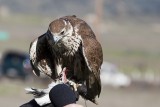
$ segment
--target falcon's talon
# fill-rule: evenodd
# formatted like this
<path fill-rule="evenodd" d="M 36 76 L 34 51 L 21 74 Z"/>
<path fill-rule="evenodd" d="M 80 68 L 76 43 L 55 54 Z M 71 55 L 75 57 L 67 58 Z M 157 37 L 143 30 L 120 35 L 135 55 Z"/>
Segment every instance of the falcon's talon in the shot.
<path fill-rule="evenodd" d="M 74 91 L 77 91 L 77 88 L 83 84 L 78 84 L 70 80 L 68 80 L 68 84 L 73 87 Z"/>

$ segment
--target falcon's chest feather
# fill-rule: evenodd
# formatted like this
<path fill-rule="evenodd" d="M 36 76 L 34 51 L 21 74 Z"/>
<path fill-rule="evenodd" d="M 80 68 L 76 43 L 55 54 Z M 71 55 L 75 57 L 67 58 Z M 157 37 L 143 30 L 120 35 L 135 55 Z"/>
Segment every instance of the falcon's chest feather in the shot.
<path fill-rule="evenodd" d="M 58 44 L 57 42 L 57 46 L 61 54 L 65 56 L 74 56 L 76 52 L 77 52 L 79 47 L 80 47 L 81 41 L 81 37 L 79 36 L 65 36 Z"/>

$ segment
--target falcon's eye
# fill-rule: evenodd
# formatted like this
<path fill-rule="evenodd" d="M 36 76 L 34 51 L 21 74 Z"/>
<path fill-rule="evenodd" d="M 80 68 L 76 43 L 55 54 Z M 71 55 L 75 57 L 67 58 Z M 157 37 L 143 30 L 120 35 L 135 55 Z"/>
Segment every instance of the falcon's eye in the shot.
<path fill-rule="evenodd" d="M 63 35 L 64 33 L 64 31 L 63 31 L 59 34 Z"/>

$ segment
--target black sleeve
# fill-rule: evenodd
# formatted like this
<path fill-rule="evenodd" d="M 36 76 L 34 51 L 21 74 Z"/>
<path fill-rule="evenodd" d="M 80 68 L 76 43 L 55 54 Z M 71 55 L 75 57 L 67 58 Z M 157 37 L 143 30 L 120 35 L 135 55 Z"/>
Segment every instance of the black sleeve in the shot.
<path fill-rule="evenodd" d="M 19 107 L 55 107 L 51 104 L 48 104 L 43 106 L 39 106 L 35 100 L 34 99 L 30 101 L 29 102 L 22 105 Z"/>

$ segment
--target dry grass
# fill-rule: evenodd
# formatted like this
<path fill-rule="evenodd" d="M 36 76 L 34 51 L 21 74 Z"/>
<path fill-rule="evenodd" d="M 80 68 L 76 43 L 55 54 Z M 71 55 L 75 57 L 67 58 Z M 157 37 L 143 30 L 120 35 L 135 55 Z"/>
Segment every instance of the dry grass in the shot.
<path fill-rule="evenodd" d="M 160 105 L 160 98 L 159 87 L 149 87 L 142 84 L 139 86 L 134 86 L 136 85 L 126 88 L 122 88 L 116 89 L 109 87 L 103 87 L 101 95 L 99 99 L 98 98 L 99 105 L 95 105 L 87 101 L 87 106 L 90 107 L 107 107 L 105 106 L 112 107 L 159 107 Z M 0 92 L 0 106 L 3 107 L 17 107 L 22 104 L 32 99 L 32 96 L 25 94 L 25 92 L 24 88 L 28 86 L 33 86 L 43 88 L 47 86 L 43 84 L 43 86 L 36 82 L 25 82 L 9 80 L 4 79 L 6 80 L 1 80 L 0 85 L 1 83 Z M 81 100 L 77 103 L 84 105 L 84 107 L 85 107 L 85 102 L 83 99 L 79 99 Z"/>

